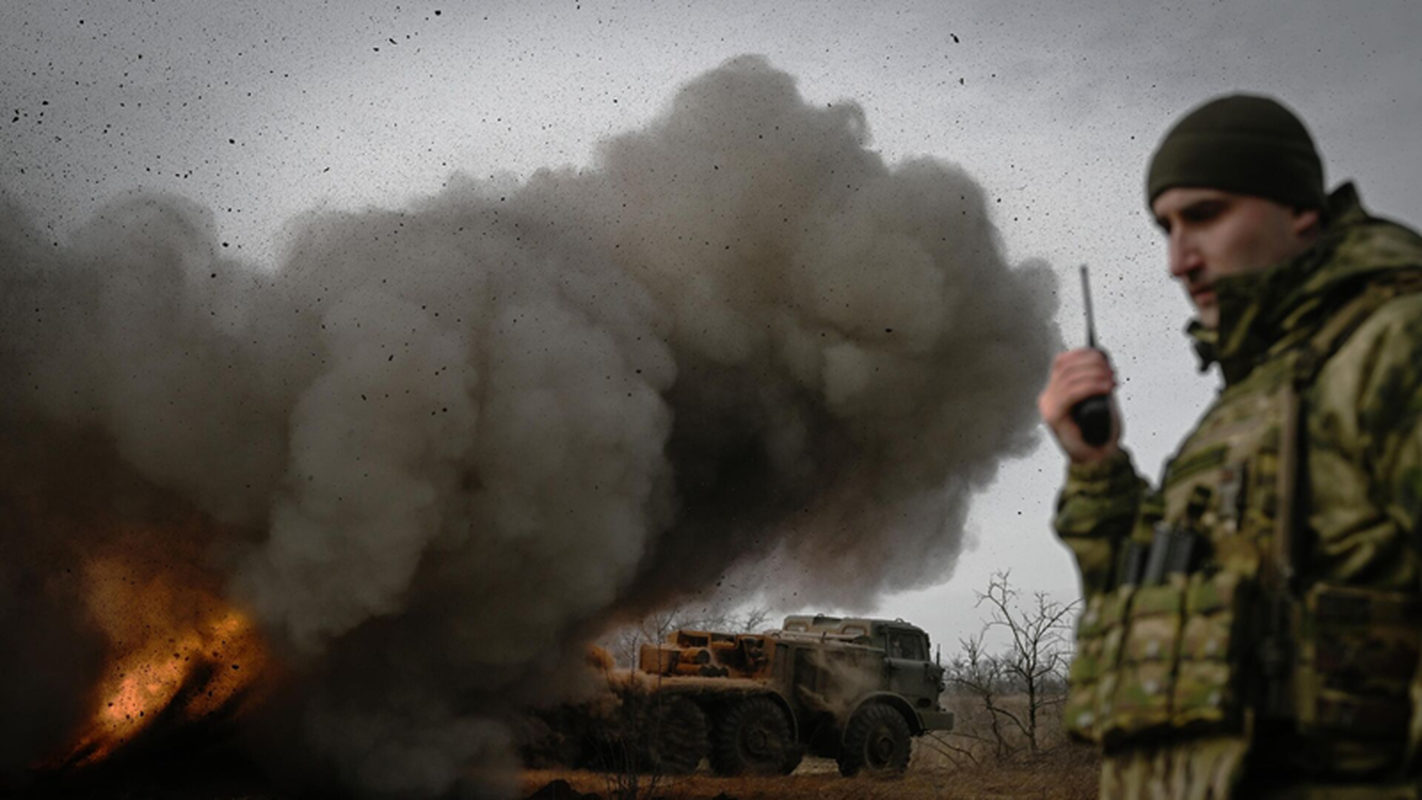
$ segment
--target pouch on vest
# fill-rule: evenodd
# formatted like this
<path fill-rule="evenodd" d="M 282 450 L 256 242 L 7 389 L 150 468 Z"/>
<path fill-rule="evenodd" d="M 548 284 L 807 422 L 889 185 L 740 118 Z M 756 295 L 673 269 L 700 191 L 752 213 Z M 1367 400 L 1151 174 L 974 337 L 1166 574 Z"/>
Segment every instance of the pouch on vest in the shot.
<path fill-rule="evenodd" d="M 1406 738 L 1412 710 L 1409 689 L 1419 664 L 1419 620 L 1422 613 L 1422 602 L 1416 595 L 1316 584 L 1304 596 L 1301 640 L 1294 678 L 1297 717 L 1300 733 L 1342 734 L 1350 738 L 1375 738 L 1401 742 Z"/>
<path fill-rule="evenodd" d="M 1124 633 L 1125 615 L 1131 604 L 1134 587 L 1128 586 L 1093 597 L 1078 621 L 1077 650 L 1070 669 L 1067 698 L 1063 712 L 1068 733 L 1075 738 L 1099 743 L 1103 710 L 1109 708 L 1111 696 L 1117 683 L 1117 670 Z"/>
<path fill-rule="evenodd" d="M 1115 673 L 1116 684 L 1111 690 L 1108 703 L 1100 709 L 1102 742 L 1109 747 L 1112 742 L 1168 727 L 1170 721 L 1173 680 L 1181 639 L 1186 581 L 1183 575 L 1171 575 L 1164 585 L 1137 587 L 1125 615 L 1124 628 L 1120 628 L 1119 666 Z M 1108 643 L 1112 632 L 1107 632 Z"/>
<path fill-rule="evenodd" d="M 1235 572 L 1219 571 L 1212 574 L 1197 573 L 1191 576 L 1185 600 L 1185 620 L 1172 702 L 1172 726 L 1177 729 L 1199 732 L 1238 730 L 1241 716 L 1240 691 L 1241 633 L 1249 613 L 1252 585 Z"/>

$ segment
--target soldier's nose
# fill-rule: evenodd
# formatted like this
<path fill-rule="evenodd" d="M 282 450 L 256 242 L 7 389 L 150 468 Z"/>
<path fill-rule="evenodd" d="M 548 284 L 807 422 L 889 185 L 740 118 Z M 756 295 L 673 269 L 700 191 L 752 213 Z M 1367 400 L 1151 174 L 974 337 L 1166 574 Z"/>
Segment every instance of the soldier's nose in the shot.
<path fill-rule="evenodd" d="M 1184 236 L 1176 234 L 1171 236 L 1169 246 L 1169 270 L 1172 277 L 1179 279 L 1183 279 L 1203 266 L 1203 262 L 1198 252 Z"/>

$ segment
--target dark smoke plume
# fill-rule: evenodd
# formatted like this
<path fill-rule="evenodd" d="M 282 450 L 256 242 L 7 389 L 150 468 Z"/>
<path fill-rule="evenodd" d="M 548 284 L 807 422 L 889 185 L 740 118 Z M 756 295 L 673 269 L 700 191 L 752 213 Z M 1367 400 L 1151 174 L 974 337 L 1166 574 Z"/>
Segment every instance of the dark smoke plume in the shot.
<path fill-rule="evenodd" d="M 960 169 L 926 158 L 890 167 L 870 149 L 864 115 L 855 103 L 810 106 L 789 76 L 756 57 L 740 57 L 690 82 L 650 127 L 605 141 L 592 168 L 541 171 L 518 187 L 457 178 L 441 193 L 402 209 L 316 215 L 301 220 L 280 268 L 269 272 L 223 256 L 208 212 L 176 197 L 147 195 L 114 201 L 58 248 L 45 246 L 12 205 L 0 221 L 0 413 L 7 429 L 80 431 L 54 440 L 90 461 L 102 450 L 149 484 L 206 513 L 222 533 L 203 538 L 204 564 L 225 577 L 229 597 L 258 615 L 299 676 L 274 700 L 261 722 L 291 736 L 307 775 L 388 798 L 502 790 L 468 769 L 509 758 L 502 713 L 567 691 L 581 644 L 607 624 L 706 589 L 729 572 L 775 570 L 773 590 L 814 602 L 865 602 L 883 589 L 934 584 L 953 569 L 969 497 L 1031 439 L 1031 399 L 1055 347 L 1053 277 L 1044 264 L 1007 265 L 980 188 Z M 62 602 L 37 601 L 35 614 L 0 617 L 0 641 L 92 652 L 93 638 Z M 69 556 L 40 546 L 51 533 L 22 526 L 0 532 L 25 560 L 0 572 L 1 603 L 61 574 Z M 74 693 L 0 681 L 0 715 L 47 697 L 57 719 L 73 719 Z M 4 724 L 0 770 L 19 768 L 55 735 Z M 59 470 L 45 498 L 84 497 L 90 488 Z M 73 659 L 66 685 L 87 681 L 83 659 Z"/>

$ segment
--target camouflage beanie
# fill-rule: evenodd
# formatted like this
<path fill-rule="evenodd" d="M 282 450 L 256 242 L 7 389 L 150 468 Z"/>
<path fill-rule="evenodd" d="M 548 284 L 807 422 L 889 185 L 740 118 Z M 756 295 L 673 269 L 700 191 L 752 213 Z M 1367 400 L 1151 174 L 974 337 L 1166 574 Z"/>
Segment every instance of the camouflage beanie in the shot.
<path fill-rule="evenodd" d="M 1167 133 L 1151 159 L 1147 181 L 1148 206 L 1165 190 L 1175 187 L 1210 188 L 1269 199 L 1295 208 L 1322 209 L 1325 204 L 1322 163 L 1308 131 L 1294 113 L 1270 98 L 1247 95 L 1231 95 L 1215 99 L 1189 112 Z"/>

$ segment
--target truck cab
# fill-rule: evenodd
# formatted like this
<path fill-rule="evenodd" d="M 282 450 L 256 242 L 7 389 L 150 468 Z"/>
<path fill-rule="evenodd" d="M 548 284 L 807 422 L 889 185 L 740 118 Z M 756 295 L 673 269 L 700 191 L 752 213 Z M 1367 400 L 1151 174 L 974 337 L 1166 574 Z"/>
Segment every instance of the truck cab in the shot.
<path fill-rule="evenodd" d="M 876 688 L 902 698 L 911 709 L 917 723 L 915 732 L 952 729 L 952 714 L 939 708 L 938 699 L 945 687 L 943 667 L 930 658 L 930 639 L 924 630 L 901 619 L 845 618 L 818 614 L 787 616 L 782 624 L 782 632 L 793 636 L 797 634 L 829 638 L 882 651 L 883 676 Z"/>

